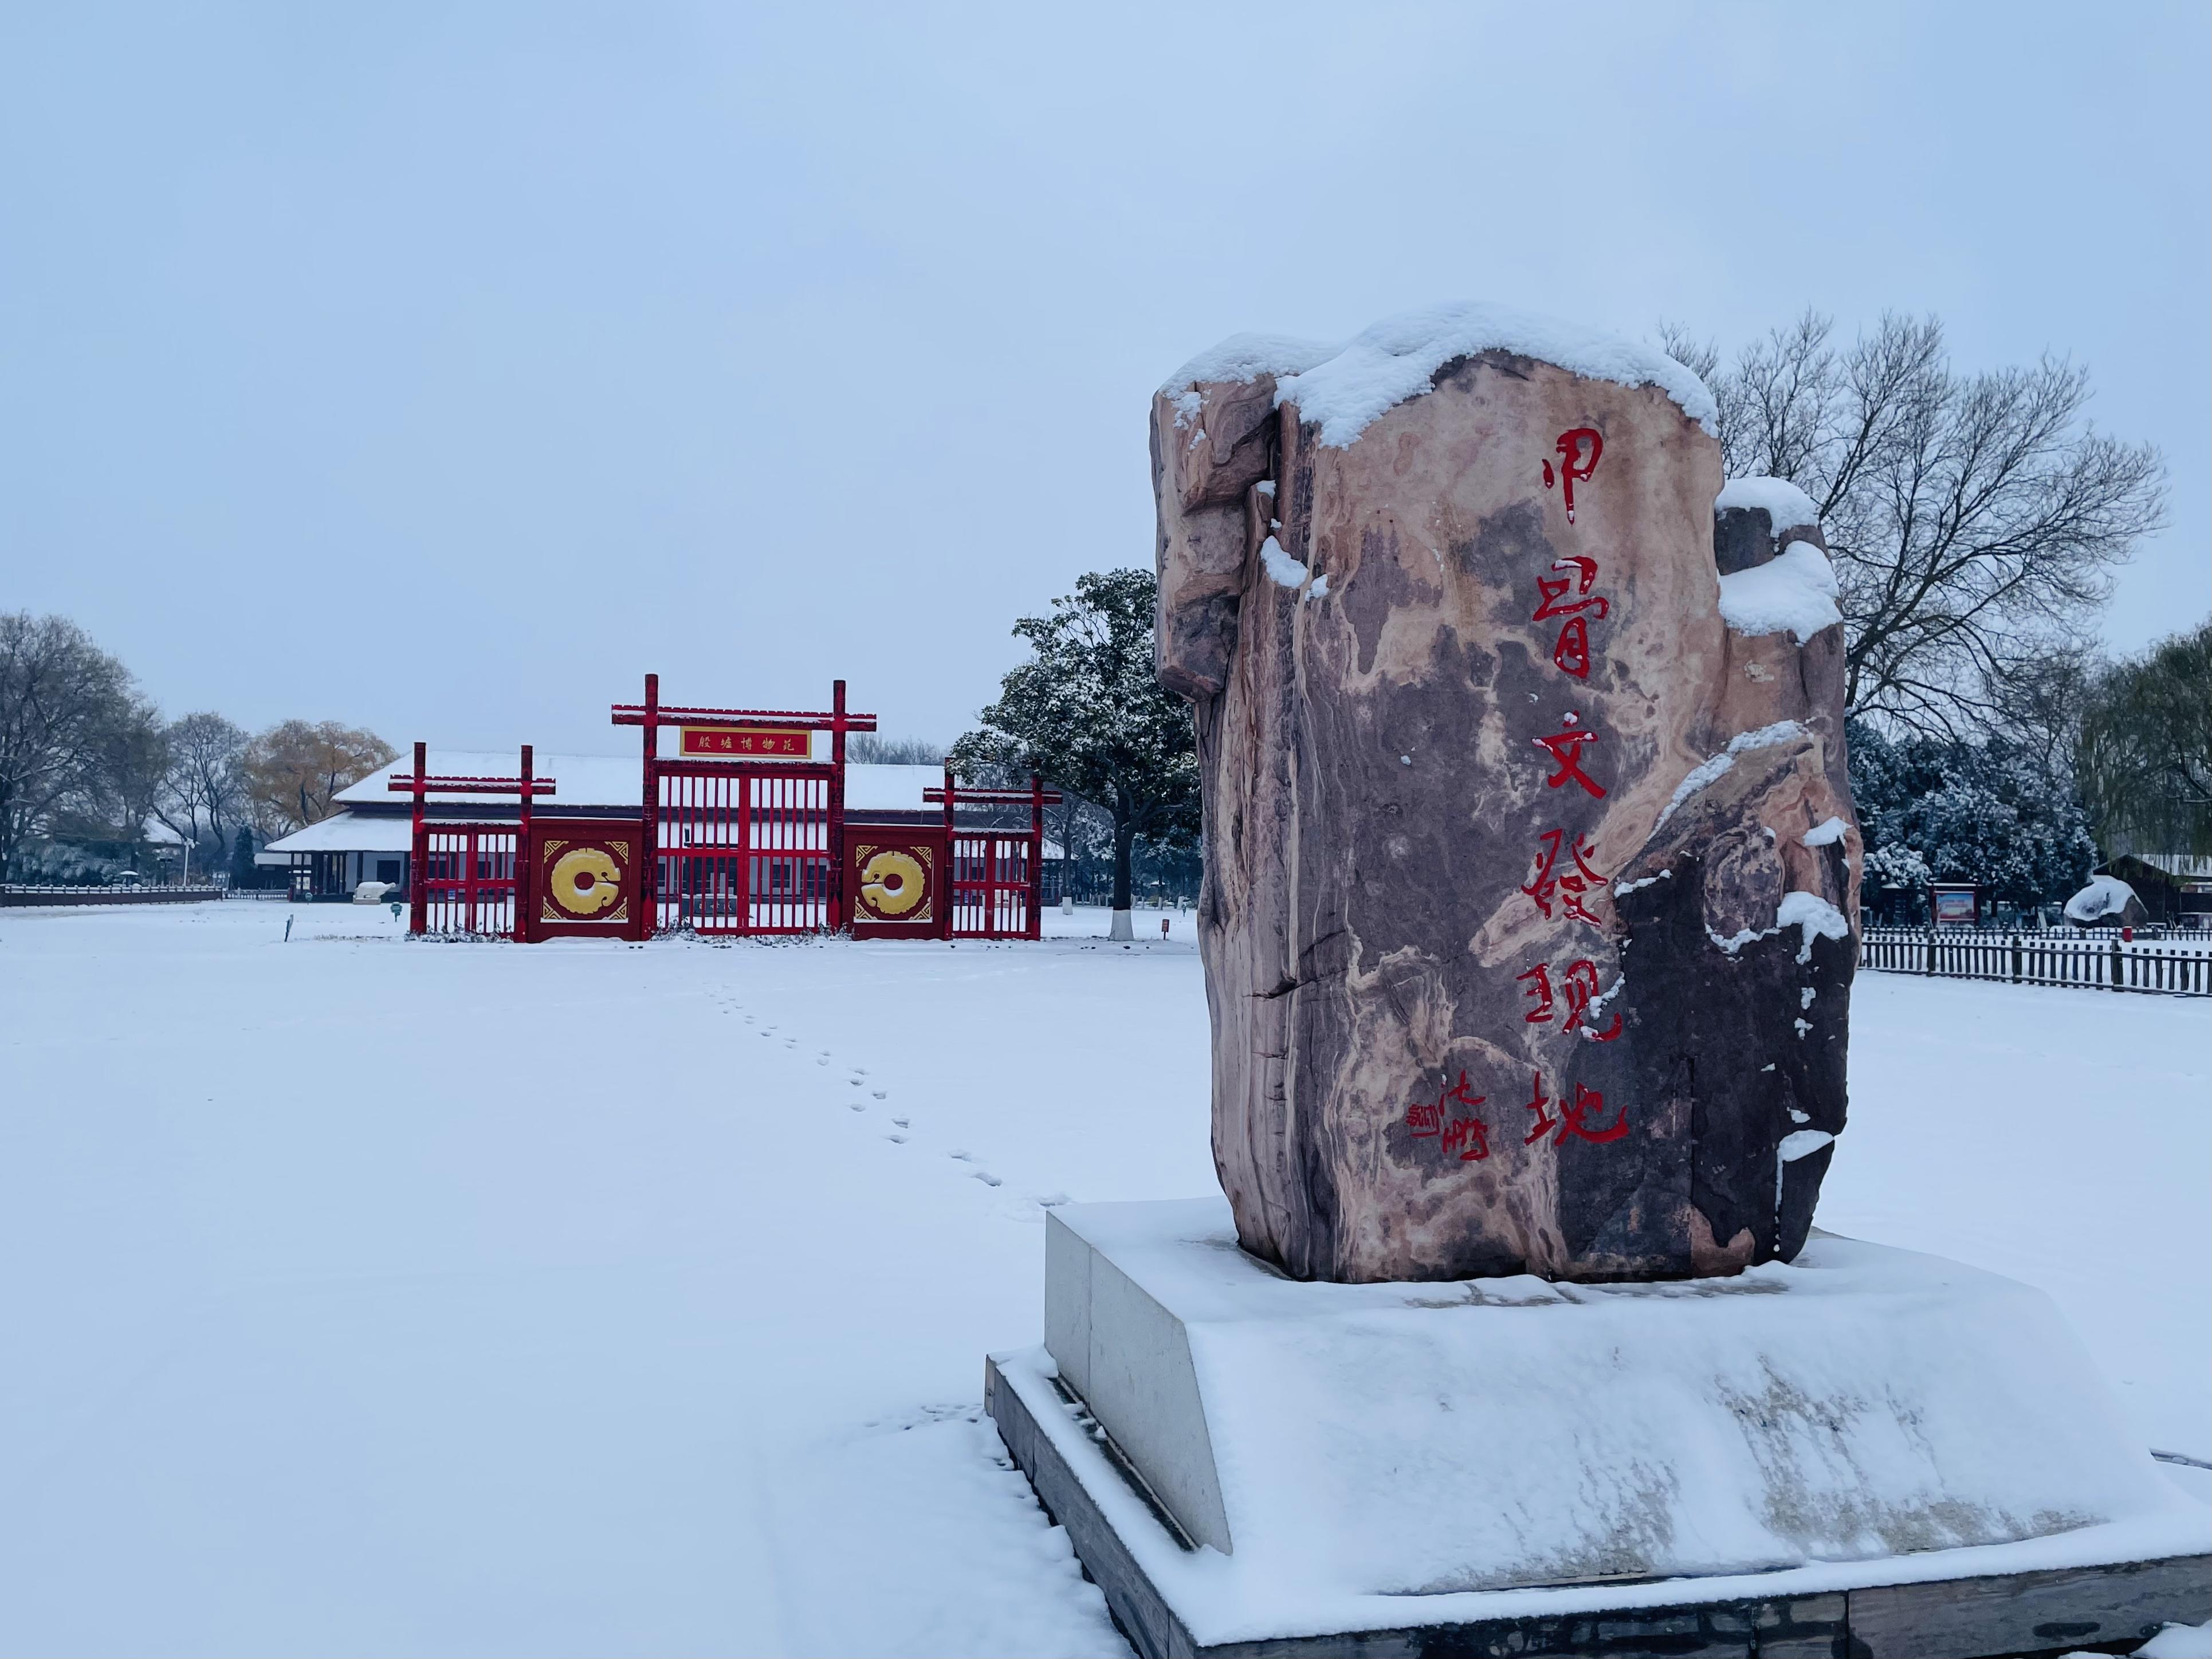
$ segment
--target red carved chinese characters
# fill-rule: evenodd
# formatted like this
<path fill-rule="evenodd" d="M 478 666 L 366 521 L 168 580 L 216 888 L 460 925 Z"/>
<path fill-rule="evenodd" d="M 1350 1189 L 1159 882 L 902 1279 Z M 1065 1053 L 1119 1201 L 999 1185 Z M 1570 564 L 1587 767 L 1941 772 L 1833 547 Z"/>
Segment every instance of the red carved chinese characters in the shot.
<path fill-rule="evenodd" d="M 1559 769 L 1545 779 L 1547 787 L 1557 789 L 1571 780 L 1579 784 L 1594 798 L 1603 799 L 1607 791 L 1583 770 L 1579 756 L 1583 747 L 1598 741 L 1598 734 L 1578 729 L 1579 713 L 1571 711 L 1565 717 L 1567 729 L 1557 734 L 1531 739 L 1535 745 L 1550 752 Z"/>
<path fill-rule="evenodd" d="M 1468 1117 L 1458 1117 L 1445 1125 L 1442 1139 L 1443 1156 L 1448 1159 L 1455 1158 L 1465 1162 L 1480 1161 L 1487 1157 L 1486 1126 L 1481 1120 Z"/>
<path fill-rule="evenodd" d="M 1559 969 L 1542 961 L 1514 977 L 1522 988 L 1523 1023 L 1598 1043 L 1612 1042 L 1623 1034 L 1623 1016 L 1605 1009 L 1614 991 L 1601 991 L 1598 959 L 1582 956 Z M 1548 571 L 1536 576 L 1537 600 L 1529 620 L 1559 625 L 1551 660 L 1571 679 L 1588 680 L 1593 663 L 1589 625 L 1612 617 L 1614 598 L 1597 590 L 1601 570 L 1598 558 L 1572 552 L 1555 558 Z M 1521 887 L 1547 921 L 1575 919 L 1602 930 L 1603 920 L 1587 906 L 1608 883 L 1593 864 L 1594 850 L 1583 833 L 1563 826 L 1540 831 L 1531 875 Z M 1601 1145 L 1626 1138 L 1631 1129 L 1625 1103 L 1608 1107 L 1603 1091 L 1577 1081 L 1560 1097 L 1548 1095 L 1540 1068 L 1533 1072 L 1524 1147 L 1563 1147 L 1571 1138 Z M 1488 1125 L 1473 1111 L 1486 1099 L 1471 1093 L 1466 1071 L 1455 1084 L 1406 1108 L 1405 1123 L 1413 1140 L 1433 1140 L 1443 1159 L 1475 1162 L 1489 1157 Z M 1564 714 L 1559 730 L 1528 740 L 1550 758 L 1547 790 L 1576 784 L 1592 800 L 1603 801 L 1609 791 L 1587 768 L 1601 734 L 1584 727 L 1579 710 Z M 1543 462 L 1544 486 L 1561 488 L 1569 524 L 1576 521 L 1576 485 L 1589 483 L 1604 450 L 1601 435 L 1593 428 L 1577 428 L 1559 434 L 1555 448 L 1559 463 Z"/>
<path fill-rule="evenodd" d="M 1570 524 L 1575 521 L 1574 485 L 1577 480 L 1588 482 L 1595 469 L 1603 448 L 1601 435 L 1595 430 L 1588 427 L 1571 430 L 1559 435 L 1554 450 L 1562 458 L 1557 475 L 1550 460 L 1542 463 L 1543 483 L 1548 490 L 1557 482 L 1562 486 L 1566 515 Z M 1580 459 L 1584 446 L 1588 450 L 1587 460 Z"/>
<path fill-rule="evenodd" d="M 1547 920 L 1552 918 L 1554 900 L 1560 903 L 1564 915 L 1601 927 L 1600 919 L 1582 906 L 1581 894 L 1601 890 L 1605 878 L 1591 869 L 1587 861 L 1589 850 L 1578 835 L 1569 846 L 1563 828 L 1544 831 L 1539 838 L 1543 849 L 1537 856 L 1536 869 L 1531 881 L 1520 889 L 1532 898 Z M 1564 848 L 1571 857 L 1571 869 L 1565 875 L 1555 870 Z"/>
<path fill-rule="evenodd" d="M 1618 1108 L 1613 1122 L 1601 1128 L 1595 1126 L 1603 1118 L 1604 1099 L 1602 1094 L 1577 1082 L 1575 1086 L 1575 1098 L 1571 1105 L 1563 1100 L 1559 1101 L 1564 1118 L 1561 1142 L 1568 1131 L 1592 1144 L 1606 1144 L 1618 1139 L 1628 1133 L 1626 1105 Z"/>
<path fill-rule="evenodd" d="M 1486 1124 L 1472 1114 L 1472 1108 L 1485 1103 L 1486 1097 L 1469 1094 L 1466 1071 L 1461 1070 L 1455 1085 L 1441 1089 L 1436 1102 L 1417 1102 L 1407 1107 L 1406 1122 L 1413 1138 L 1437 1138 L 1443 1157 L 1465 1162 L 1481 1161 L 1489 1156 Z"/>
<path fill-rule="evenodd" d="M 1537 580 L 1544 599 L 1530 619 L 1540 620 L 1587 611 L 1592 612 L 1597 619 L 1603 619 L 1609 611 L 1608 601 L 1602 595 L 1576 599 L 1568 602 L 1562 602 L 1577 584 L 1573 576 L 1553 579 L 1540 576 Z M 1597 569 L 1595 560 L 1578 556 L 1555 561 L 1554 568 L 1579 567 L 1581 594 L 1588 595 Z"/>
<path fill-rule="evenodd" d="M 1540 1071 L 1534 1075 L 1532 1099 L 1526 1103 L 1527 1108 L 1537 1114 L 1536 1121 L 1524 1138 L 1524 1145 L 1533 1144 L 1551 1131 L 1560 1126 L 1559 1119 L 1551 1116 L 1548 1111 L 1549 1103 L 1544 1093 Z"/>
<path fill-rule="evenodd" d="M 1554 999 L 1547 965 L 1540 963 L 1529 970 L 1516 977 L 1517 981 L 1534 981 L 1523 994 L 1537 1003 L 1536 1007 L 1523 1015 L 1525 1023 L 1548 1024 L 1553 1014 Z"/>
<path fill-rule="evenodd" d="M 1559 1131 L 1552 1144 L 1562 1145 L 1571 1134 L 1593 1144 L 1606 1144 L 1620 1138 L 1629 1131 L 1625 1105 L 1618 1109 L 1612 1123 L 1604 1123 L 1605 1104 L 1603 1093 L 1577 1082 L 1571 1102 L 1564 1098 L 1547 1100 L 1540 1070 L 1532 1079 L 1532 1099 L 1524 1105 L 1538 1116 L 1536 1122 L 1524 1138 L 1524 1144 L 1533 1144 L 1552 1129 Z M 1559 1116 L 1552 1116 L 1549 1107 L 1559 1107 Z"/>
<path fill-rule="evenodd" d="M 1570 619 L 1563 625 L 1552 656 L 1555 666 L 1574 677 L 1587 679 L 1590 664 L 1587 625 L 1584 618 L 1578 616 Z"/>
<path fill-rule="evenodd" d="M 1598 990 L 1598 971 L 1593 961 L 1581 958 L 1570 964 L 1564 979 L 1564 992 L 1568 1004 L 1565 1024 L 1570 1028 L 1579 1030 L 1587 1040 L 1602 1042 L 1613 1040 L 1620 1034 L 1621 1021 L 1620 1014 L 1614 1012 L 1607 1028 L 1600 1032 L 1588 1022 L 1587 1016 L 1592 1009 L 1603 1006 Z"/>
<path fill-rule="evenodd" d="M 1612 1041 L 1621 1034 L 1621 1017 L 1615 1013 L 1602 1032 L 1589 1025 L 1587 1016 L 1591 1009 L 1602 1007 L 1603 999 L 1598 991 L 1598 969 L 1591 959 L 1577 959 L 1570 964 L 1562 979 L 1562 989 L 1567 1005 L 1562 1025 L 1594 1041 Z M 1554 1012 L 1554 994 L 1548 964 L 1540 963 L 1516 978 L 1517 982 L 1528 982 L 1523 995 L 1535 1005 L 1523 1015 L 1525 1023 L 1548 1024 Z"/>
<path fill-rule="evenodd" d="M 1538 576 L 1541 599 L 1530 620 L 1564 618 L 1553 654 L 1553 664 L 1572 677 L 1587 680 L 1590 665 L 1588 621 L 1606 619 L 1611 607 L 1607 596 L 1589 595 L 1599 569 L 1596 559 L 1579 555 L 1569 555 L 1553 561 L 1553 570 L 1572 571 L 1572 575 L 1554 578 Z"/>
<path fill-rule="evenodd" d="M 1621 1138 L 1629 1131 L 1626 1107 L 1616 1108 L 1608 1122 L 1603 1093 L 1577 1082 L 1571 1098 L 1547 1098 L 1540 1070 L 1532 1078 L 1532 1096 L 1524 1107 L 1535 1114 L 1535 1121 L 1524 1137 L 1523 1146 L 1536 1144 L 1549 1133 L 1553 1147 L 1563 1145 L 1571 1136 L 1600 1145 Z M 1444 1160 L 1479 1162 L 1490 1156 L 1487 1122 L 1474 1115 L 1471 1108 L 1486 1103 L 1486 1097 L 1470 1094 L 1466 1072 L 1461 1071 L 1456 1084 L 1441 1089 L 1436 1101 L 1419 1101 L 1407 1107 L 1405 1119 L 1413 1139 L 1435 1139 Z"/>

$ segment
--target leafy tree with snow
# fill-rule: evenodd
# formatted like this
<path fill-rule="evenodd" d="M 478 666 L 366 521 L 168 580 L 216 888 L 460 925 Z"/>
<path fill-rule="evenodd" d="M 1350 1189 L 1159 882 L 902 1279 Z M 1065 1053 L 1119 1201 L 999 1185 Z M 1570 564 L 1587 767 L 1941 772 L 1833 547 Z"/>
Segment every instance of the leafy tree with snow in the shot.
<path fill-rule="evenodd" d="M 1139 838 L 1154 845 L 1188 845 L 1199 826 L 1198 778 L 1192 716 L 1188 705 L 1161 688 L 1155 679 L 1153 636 L 1156 578 L 1148 570 L 1124 569 L 1080 576 L 1074 595 L 1054 600 L 1050 615 L 1018 619 L 1012 632 L 1030 643 L 1032 658 L 1004 675 L 1000 699 L 981 712 L 980 727 L 960 738 L 950 757 L 960 775 L 974 778 L 994 765 L 1016 778 L 1035 772 L 1100 808 L 1110 819 L 1113 909 L 1130 909 L 1133 850 Z"/>
<path fill-rule="evenodd" d="M 2085 812 L 2069 775 L 2044 763 L 2021 744 L 2002 736 L 1973 743 L 1911 736 L 1894 741 L 1865 722 L 1853 722 L 1847 735 L 1853 792 L 1868 849 L 1869 881 L 1923 890 L 1929 881 L 1978 881 L 1990 898 L 2024 906 L 2063 899 L 2081 887 L 2098 858 Z"/>
<path fill-rule="evenodd" d="M 2095 680 L 2082 711 L 2077 761 L 2083 794 L 2108 850 L 2212 855 L 2212 621 L 2161 642 L 2141 656 L 2111 665 Z"/>
<path fill-rule="evenodd" d="M 1939 321 L 1890 316 L 1846 345 L 1832 342 L 1832 320 L 1810 312 L 1723 362 L 1719 349 L 1666 329 L 1667 349 L 1705 378 L 1718 402 L 1718 430 L 1729 475 L 1783 478 L 1803 488 L 1818 509 L 1843 594 L 1849 712 L 1930 737 L 1972 738 L 2005 720 L 2023 684 L 2059 663 L 2084 662 L 2095 614 L 2109 594 L 2110 570 L 2162 521 L 2164 464 L 2152 445 L 2124 443 L 2096 431 L 2085 417 L 2091 390 L 2087 369 L 2061 359 L 1967 375 L 1953 369 Z"/>

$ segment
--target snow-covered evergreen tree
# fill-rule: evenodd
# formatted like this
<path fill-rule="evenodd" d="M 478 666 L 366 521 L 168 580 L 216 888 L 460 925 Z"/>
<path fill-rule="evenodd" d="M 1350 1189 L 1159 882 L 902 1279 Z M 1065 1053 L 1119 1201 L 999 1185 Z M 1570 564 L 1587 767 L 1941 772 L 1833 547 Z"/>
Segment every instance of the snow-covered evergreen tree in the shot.
<path fill-rule="evenodd" d="M 2021 744 L 2005 737 L 1954 742 L 1914 737 L 1894 741 L 1866 723 L 1854 722 L 1848 731 L 1852 788 L 1868 850 L 1867 871 L 1870 882 L 1923 891 L 1929 881 L 1977 881 L 1987 899 L 2022 905 L 2062 900 L 2081 886 L 2099 857 L 2072 776 L 2063 768 L 2037 759 Z"/>

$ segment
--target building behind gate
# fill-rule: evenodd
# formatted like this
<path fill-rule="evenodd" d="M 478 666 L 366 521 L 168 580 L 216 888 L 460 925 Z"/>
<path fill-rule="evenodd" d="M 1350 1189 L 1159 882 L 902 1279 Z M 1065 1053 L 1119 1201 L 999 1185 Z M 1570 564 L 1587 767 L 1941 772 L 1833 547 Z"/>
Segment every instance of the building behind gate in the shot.
<path fill-rule="evenodd" d="M 875 729 L 874 717 L 848 711 L 839 681 L 829 711 L 709 709 L 662 704 L 656 676 L 647 676 L 644 701 L 612 707 L 613 723 L 641 729 L 638 757 L 416 750 L 338 793 L 339 813 L 269 845 L 262 859 L 289 865 L 295 899 L 348 899 L 362 881 L 384 882 L 408 907 L 415 932 L 532 940 L 579 935 L 643 939 L 670 930 L 744 936 L 848 930 L 858 938 L 1038 937 L 1044 892 L 1043 807 L 1060 799 L 1038 784 L 1019 790 L 962 789 L 939 767 L 846 763 L 844 737 Z"/>

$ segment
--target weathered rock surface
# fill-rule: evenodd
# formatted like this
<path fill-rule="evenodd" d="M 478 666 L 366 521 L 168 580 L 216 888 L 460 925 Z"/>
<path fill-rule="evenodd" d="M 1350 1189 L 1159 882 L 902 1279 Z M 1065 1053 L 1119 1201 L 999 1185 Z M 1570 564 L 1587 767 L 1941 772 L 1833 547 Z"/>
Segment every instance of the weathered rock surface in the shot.
<path fill-rule="evenodd" d="M 1587 1280 L 1731 1272 L 1799 1247 L 1844 1108 L 1844 1063 L 1859 850 L 1843 763 L 1840 627 L 1747 635 L 1723 623 L 1719 571 L 1754 571 L 1796 541 L 1788 570 L 1826 575 L 1815 526 L 1773 526 L 1769 506 L 1714 511 L 1722 465 L 1685 372 L 1561 339 L 1583 374 L 1493 341 L 1512 328 L 1425 340 L 1401 327 L 1349 399 L 1326 349 L 1284 348 L 1279 378 L 1263 351 L 1164 387 L 1152 414 L 1160 540 L 1159 677 L 1195 705 L 1209 858 L 1198 924 L 1213 1022 L 1214 1154 L 1244 1247 L 1299 1278 L 1367 1281 L 1519 1273 Z M 1387 379 L 1409 359 L 1429 372 L 1409 387 Z"/>

